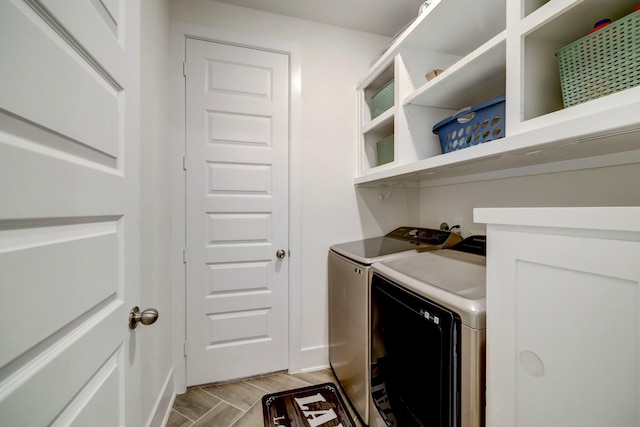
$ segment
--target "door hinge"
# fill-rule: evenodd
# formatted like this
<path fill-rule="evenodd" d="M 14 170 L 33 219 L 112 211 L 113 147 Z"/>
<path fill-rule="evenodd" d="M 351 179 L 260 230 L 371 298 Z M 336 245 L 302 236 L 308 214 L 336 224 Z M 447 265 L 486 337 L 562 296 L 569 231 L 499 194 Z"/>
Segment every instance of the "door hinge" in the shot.
<path fill-rule="evenodd" d="M 187 344 L 185 341 L 183 344 L 183 350 L 184 356 L 187 356 Z"/>
<path fill-rule="evenodd" d="M 186 63 L 187 65 L 186 61 L 183 61 L 183 76 L 185 77 L 187 76 L 186 67 Z"/>
<path fill-rule="evenodd" d="M 186 253 L 186 249 L 183 249 L 183 263 L 187 264 L 185 263 L 187 263 Z"/>
<path fill-rule="evenodd" d="M 187 170 L 187 165 L 186 167 L 187 161 L 186 156 L 183 156 L 183 170 L 187 171 L 185 170 Z"/>

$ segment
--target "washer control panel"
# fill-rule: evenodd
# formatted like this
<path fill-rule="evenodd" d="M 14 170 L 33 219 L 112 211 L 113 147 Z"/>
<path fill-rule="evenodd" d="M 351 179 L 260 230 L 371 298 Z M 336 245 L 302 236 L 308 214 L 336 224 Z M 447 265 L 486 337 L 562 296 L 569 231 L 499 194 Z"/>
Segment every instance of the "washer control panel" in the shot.
<path fill-rule="evenodd" d="M 389 237 L 412 242 L 417 244 L 442 245 L 451 237 L 458 237 L 453 243 L 460 240 L 458 235 L 447 231 L 424 228 L 410 227 L 400 227 L 385 235 Z"/>

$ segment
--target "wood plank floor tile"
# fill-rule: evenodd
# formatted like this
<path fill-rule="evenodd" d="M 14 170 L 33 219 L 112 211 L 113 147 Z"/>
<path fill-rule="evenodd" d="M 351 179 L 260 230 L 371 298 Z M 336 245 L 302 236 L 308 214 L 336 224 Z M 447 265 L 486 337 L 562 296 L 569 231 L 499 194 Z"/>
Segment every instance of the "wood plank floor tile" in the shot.
<path fill-rule="evenodd" d="M 168 421 L 167 422 L 166 427 L 188 427 L 192 426 L 193 422 L 181 414 L 172 409 L 169 415 Z"/>
<path fill-rule="evenodd" d="M 237 408 L 222 401 L 207 413 L 195 423 L 194 423 L 192 427 L 219 427 L 232 426 L 233 424 L 244 412 Z M 259 423 L 256 427 L 260 426 Z"/>
<path fill-rule="evenodd" d="M 231 427 L 261 427 L 263 424 L 263 412 L 261 400 L 253 405 L 245 414 L 234 423 Z"/>
<path fill-rule="evenodd" d="M 176 396 L 173 409 L 184 415 L 191 420 L 197 420 L 220 402 L 220 399 L 198 388 L 189 389 L 186 393 Z"/>
<path fill-rule="evenodd" d="M 203 390 L 217 397 L 222 400 L 235 406 L 244 411 L 248 410 L 253 405 L 260 400 L 265 393 L 265 391 L 243 381 L 232 383 L 203 387 Z"/>
<path fill-rule="evenodd" d="M 259 388 L 269 393 L 271 393 L 293 389 L 309 386 L 311 384 L 288 374 L 276 374 L 274 375 L 247 380 L 246 382 Z"/>
<path fill-rule="evenodd" d="M 328 382 L 331 382 L 338 385 L 338 382 L 334 375 L 332 369 L 323 369 L 323 370 L 294 374 L 292 376 L 312 384 L 320 384 Z"/>

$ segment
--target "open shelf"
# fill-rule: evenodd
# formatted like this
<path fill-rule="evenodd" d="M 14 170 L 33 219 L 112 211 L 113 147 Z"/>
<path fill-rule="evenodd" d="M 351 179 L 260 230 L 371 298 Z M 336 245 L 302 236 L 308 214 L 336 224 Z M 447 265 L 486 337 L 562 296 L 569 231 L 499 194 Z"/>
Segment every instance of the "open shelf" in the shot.
<path fill-rule="evenodd" d="M 487 0 L 483 1 L 471 0 L 443 0 L 435 6 L 429 14 L 422 19 L 426 22 L 416 22 L 415 30 L 409 33 L 403 44 L 407 47 L 444 52 L 464 56 L 506 28 L 506 22 L 504 0 Z"/>
<path fill-rule="evenodd" d="M 539 149 L 532 147 L 505 151 L 495 147 L 500 144 L 514 143 L 518 136 L 493 141 L 495 145 L 487 144 L 469 148 L 467 153 L 462 150 L 428 159 L 416 163 L 361 176 L 354 181 L 356 185 L 362 187 L 381 187 L 399 183 L 412 183 L 416 187 L 447 185 L 523 176 L 637 163 L 640 163 L 640 129 L 636 129 L 633 133 L 610 136 L 609 140 L 614 142 L 613 149 L 603 146 L 608 143 L 598 138 L 582 142 L 558 141 L 551 145 Z"/>
<path fill-rule="evenodd" d="M 565 120 L 553 125 L 541 127 L 530 131 L 487 142 L 480 145 L 379 171 L 371 171 L 355 179 L 355 185 L 377 187 L 400 182 L 411 183 L 422 186 L 449 184 L 562 171 L 640 162 L 640 124 L 634 115 L 640 108 L 640 97 L 630 106 L 611 108 L 603 113 L 593 113 Z M 575 128 L 584 130 L 576 132 Z M 600 120 L 608 125 L 603 125 Z"/>
<path fill-rule="evenodd" d="M 363 153 L 361 161 L 362 162 L 361 167 L 364 170 L 379 170 L 384 168 L 388 169 L 397 163 L 394 161 L 380 165 L 378 159 L 377 143 L 395 133 L 394 124 L 394 118 L 393 114 L 386 114 L 380 122 L 374 127 L 372 127 L 362 135 Z M 397 159 L 397 150 L 394 144 L 394 159 Z"/>
<path fill-rule="evenodd" d="M 394 107 L 384 112 L 374 119 L 372 120 L 362 127 L 362 133 L 366 134 L 373 131 L 377 128 L 383 128 L 390 123 L 393 123 L 394 115 Z"/>
<path fill-rule="evenodd" d="M 388 64 L 401 47 L 417 50 L 425 50 L 442 52 L 462 56 L 466 55 L 505 29 L 506 23 L 504 0 L 485 0 L 481 1 L 473 0 L 435 0 L 434 5 L 426 12 L 420 15 L 373 65 L 372 71 L 384 64 Z"/>
<path fill-rule="evenodd" d="M 592 28 L 594 22 L 606 17 L 616 20 L 631 13 L 637 2 L 636 0 L 618 0 L 606 2 L 587 0 L 580 2 L 573 0 L 561 0 L 545 4 L 534 14 L 524 19 L 522 27 L 524 66 L 520 76 L 523 90 L 523 99 L 521 117 L 525 121 L 564 109 L 558 63 L 555 53 L 559 50 L 586 35 Z"/>
<path fill-rule="evenodd" d="M 366 83 L 366 85 L 362 87 L 363 99 L 361 115 L 362 126 L 375 126 L 375 124 L 381 120 L 381 116 L 392 114 L 393 107 L 379 115 L 378 117 L 372 119 L 374 109 L 373 106 L 373 96 L 377 93 L 387 84 L 394 79 L 394 69 L 393 64 L 389 64 L 382 72 Z"/>
<path fill-rule="evenodd" d="M 586 35 L 593 27 L 594 23 L 604 18 L 609 18 L 614 21 L 631 13 L 637 4 L 638 0 L 611 0 L 607 1 L 595 0 L 556 0 L 547 3 L 533 14 L 523 19 L 521 26 L 521 34 L 526 35 L 535 30 L 539 33 L 537 37 L 542 38 L 563 46 L 571 43 Z"/>
<path fill-rule="evenodd" d="M 523 17 L 527 16 L 536 11 L 548 3 L 549 3 L 550 0 L 524 0 L 524 2 Z"/>
<path fill-rule="evenodd" d="M 503 31 L 446 70 L 434 79 L 426 83 L 403 101 L 404 105 L 418 105 L 458 110 L 466 106 L 476 104 L 499 95 L 504 95 L 505 89 L 506 51 L 505 32 Z"/>

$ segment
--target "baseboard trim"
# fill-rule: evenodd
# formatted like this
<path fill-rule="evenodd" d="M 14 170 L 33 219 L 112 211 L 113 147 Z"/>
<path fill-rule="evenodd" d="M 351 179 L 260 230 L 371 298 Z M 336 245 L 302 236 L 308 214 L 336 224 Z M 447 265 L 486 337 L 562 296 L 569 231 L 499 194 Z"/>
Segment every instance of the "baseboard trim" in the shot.
<path fill-rule="evenodd" d="M 292 373 L 315 371 L 314 370 L 324 369 L 329 367 L 328 354 L 328 345 L 323 345 L 321 346 L 309 347 L 303 348 L 299 350 L 296 362 L 291 364 L 288 371 Z"/>
<path fill-rule="evenodd" d="M 146 427 L 162 427 L 166 425 L 176 396 L 174 385 L 174 373 L 173 368 L 170 369 L 163 386 L 162 391 L 158 396 L 153 409 L 146 424 Z"/>

